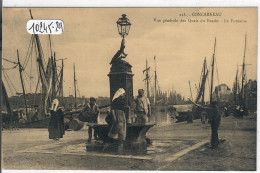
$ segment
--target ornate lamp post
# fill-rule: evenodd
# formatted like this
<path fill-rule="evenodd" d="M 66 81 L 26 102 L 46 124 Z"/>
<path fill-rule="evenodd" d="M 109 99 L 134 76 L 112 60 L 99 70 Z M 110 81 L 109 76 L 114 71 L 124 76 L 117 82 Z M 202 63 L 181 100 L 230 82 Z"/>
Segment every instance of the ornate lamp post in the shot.
<path fill-rule="evenodd" d="M 122 14 L 122 17 L 118 19 L 117 24 L 118 31 L 119 35 L 123 38 L 121 42 L 120 50 L 115 54 L 110 63 L 111 65 L 112 63 L 111 71 L 117 71 L 117 69 L 115 69 L 116 64 L 120 63 L 124 63 L 125 65 L 130 67 L 131 69 L 131 65 L 129 64 L 125 61 L 121 61 L 122 58 L 126 58 L 127 54 L 124 53 L 125 43 L 125 39 L 124 39 L 128 34 L 129 33 L 131 24 L 128 18 L 127 19 L 125 14 Z"/>
<path fill-rule="evenodd" d="M 128 35 L 130 28 L 131 24 L 128 18 L 126 18 L 126 14 L 122 14 L 122 17 L 118 19 L 117 23 L 116 21 L 117 25 L 119 34 L 119 36 L 120 34 L 123 39 Z"/>
<path fill-rule="evenodd" d="M 119 35 L 123 38 L 121 44 L 120 48 L 117 52 L 112 59 L 110 63 L 111 64 L 110 73 L 108 74 L 110 83 L 110 98 L 111 102 L 116 91 L 120 88 L 124 88 L 125 92 L 126 90 L 126 94 L 125 105 L 127 106 L 131 109 L 133 106 L 133 100 L 134 102 L 133 93 L 133 75 L 131 69 L 132 66 L 126 61 L 121 59 L 126 58 L 127 54 L 124 53 L 125 43 L 124 39 L 129 33 L 130 28 L 131 24 L 129 20 L 124 13 L 121 18 L 118 19 L 116 23 L 117 25 Z M 127 119 L 129 120 L 129 118 L 128 117 L 132 115 L 127 115 Z M 131 114 L 130 111 L 129 109 L 129 114 Z"/>

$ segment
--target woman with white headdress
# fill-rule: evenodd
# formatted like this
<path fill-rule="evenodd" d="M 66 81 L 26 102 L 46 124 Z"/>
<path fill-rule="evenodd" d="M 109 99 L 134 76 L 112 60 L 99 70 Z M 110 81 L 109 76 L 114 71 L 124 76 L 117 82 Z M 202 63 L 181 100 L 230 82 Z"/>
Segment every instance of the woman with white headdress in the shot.
<path fill-rule="evenodd" d="M 126 125 L 125 108 L 125 90 L 122 88 L 120 88 L 114 95 L 113 100 L 112 98 L 111 111 L 112 119 L 113 119 L 110 130 L 108 136 L 113 139 L 116 140 L 120 141 L 118 142 L 120 143 L 125 140 L 126 136 Z"/>
<path fill-rule="evenodd" d="M 58 140 L 63 137 L 64 133 L 65 135 L 64 120 L 64 116 L 63 112 L 59 107 L 58 109 L 59 103 L 58 99 L 54 99 L 52 103 L 52 106 L 50 112 L 51 112 L 51 116 L 48 128 L 49 134 L 49 139 Z"/>

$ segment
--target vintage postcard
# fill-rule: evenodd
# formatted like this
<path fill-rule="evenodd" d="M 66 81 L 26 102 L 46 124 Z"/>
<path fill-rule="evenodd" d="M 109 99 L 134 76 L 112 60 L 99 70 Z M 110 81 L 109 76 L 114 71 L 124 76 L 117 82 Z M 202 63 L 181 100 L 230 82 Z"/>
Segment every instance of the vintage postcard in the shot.
<path fill-rule="evenodd" d="M 1 97 L 2 133 L 2 170 L 133 170 L 204 171 L 257 171 L 257 142 L 257 77 L 258 33 L 258 7 L 192 7 L 122 8 L 17 8 L 7 7 L 2 9 L 2 86 Z"/>

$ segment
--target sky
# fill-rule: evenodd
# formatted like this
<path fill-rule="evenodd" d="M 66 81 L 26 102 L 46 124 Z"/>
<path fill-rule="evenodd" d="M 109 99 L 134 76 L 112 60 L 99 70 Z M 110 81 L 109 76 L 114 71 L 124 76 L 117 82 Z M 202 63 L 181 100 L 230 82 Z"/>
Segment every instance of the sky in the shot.
<path fill-rule="evenodd" d="M 55 51 L 57 59 L 66 58 L 64 70 L 64 95 L 73 94 L 73 63 L 75 63 L 76 69 L 76 75 L 81 96 L 89 97 L 92 96 L 109 96 L 109 79 L 107 75 L 110 69 L 109 63 L 114 55 L 120 48 L 121 38 L 117 31 L 116 21 L 125 13 L 132 24 L 129 34 L 125 40 L 125 51 L 128 55 L 126 59 L 132 66 L 134 90 L 134 95 L 137 95 L 137 89 L 145 87 L 143 80 L 145 76 L 142 72 L 145 67 L 146 58 L 151 69 L 151 76 L 154 77 L 154 56 L 156 56 L 157 71 L 159 86 L 164 91 L 175 90 L 180 93 L 186 98 L 190 97 L 190 90 L 188 81 L 190 81 L 193 95 L 196 95 L 196 91 L 195 84 L 198 85 L 204 58 L 206 57 L 209 69 L 214 48 L 214 41 L 216 37 L 216 50 L 215 54 L 217 66 L 215 68 L 214 86 L 224 83 L 231 88 L 235 79 L 237 65 L 242 65 L 245 43 L 245 36 L 247 33 L 246 64 L 251 64 L 246 67 L 247 79 L 257 80 L 257 8 L 31 8 L 34 19 L 61 19 L 64 23 L 64 32 L 59 35 L 51 35 L 53 51 Z M 28 48 L 31 36 L 26 30 L 27 21 L 30 20 L 29 8 L 3 8 L 3 58 L 13 61 L 17 61 L 17 55 L 16 50 L 18 49 L 21 62 L 24 62 Z M 7 73 L 18 92 L 22 92 L 18 69 L 4 71 Z M 39 35 L 44 53 L 45 61 L 50 55 L 48 35 Z M 28 74 L 33 76 L 34 83 L 37 83 L 36 57 L 27 66 L 25 70 Z M 35 87 L 32 81 L 31 90 L 29 86 L 30 80 L 25 77 L 26 92 L 34 92 Z M 212 12 L 217 13 L 221 13 L 221 16 L 191 16 L 198 13 L 205 13 Z M 6 68 L 12 67 L 14 65 L 2 60 L 3 67 Z M 192 19 L 205 20 L 206 22 L 188 22 L 188 19 Z M 178 22 L 162 22 L 166 19 L 178 19 Z M 231 19 L 246 21 L 241 23 L 235 22 L 231 22 Z M 12 95 L 13 91 L 7 86 L 8 95 Z M 207 19 L 214 20 L 214 18 L 220 22 L 208 22 Z M 180 22 L 180 19 L 185 19 L 187 22 Z M 241 66 L 238 66 L 241 75 Z M 228 24 L 223 21 L 229 20 Z M 185 13 L 186 16 L 180 16 Z"/>

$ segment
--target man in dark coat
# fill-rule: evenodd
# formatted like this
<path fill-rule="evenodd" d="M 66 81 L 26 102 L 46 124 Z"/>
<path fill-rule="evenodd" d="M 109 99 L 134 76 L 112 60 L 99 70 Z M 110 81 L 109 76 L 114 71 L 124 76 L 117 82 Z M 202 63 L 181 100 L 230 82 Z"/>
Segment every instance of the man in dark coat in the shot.
<path fill-rule="evenodd" d="M 202 110 L 207 112 L 209 120 L 209 122 L 211 125 L 211 132 L 212 130 L 211 137 L 211 147 L 212 149 L 217 148 L 219 143 L 222 142 L 226 141 L 222 139 L 219 139 L 218 134 L 218 129 L 220 125 L 221 119 L 221 118 L 217 105 L 217 101 L 213 100 L 210 105 L 206 106 L 197 105 L 196 103 L 192 102 L 193 103 L 197 106 L 201 108 Z"/>
<path fill-rule="evenodd" d="M 209 117 L 209 121 L 211 125 L 212 134 L 211 135 L 211 147 L 212 149 L 217 148 L 219 143 L 218 131 L 219 125 L 220 127 L 221 117 L 217 106 L 217 102 L 216 101 L 212 101 L 212 102 L 209 106 L 209 107 L 205 109 L 207 110 Z"/>

